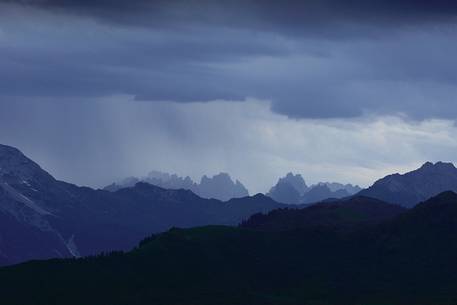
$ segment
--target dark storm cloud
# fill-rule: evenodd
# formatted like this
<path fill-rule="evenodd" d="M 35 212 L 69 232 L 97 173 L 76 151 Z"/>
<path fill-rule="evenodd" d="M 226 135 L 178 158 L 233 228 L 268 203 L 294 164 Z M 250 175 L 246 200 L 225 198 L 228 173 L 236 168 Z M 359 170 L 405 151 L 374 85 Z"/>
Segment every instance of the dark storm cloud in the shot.
<path fill-rule="evenodd" d="M 240 25 L 255 24 L 274 29 L 285 27 L 293 28 L 315 24 L 321 25 L 343 21 L 357 23 L 399 23 L 420 22 L 453 19 L 457 12 L 457 2 L 449 0 L 438 0 L 434 1 L 418 0 L 349 0 L 345 1 L 335 0 L 288 0 L 284 1 L 268 0 L 244 0 L 222 1 L 200 0 L 177 0 L 173 1 L 159 0 L 134 0 L 128 1 L 116 0 L 3 0 L 3 2 L 34 6 L 49 10 L 57 10 L 80 15 L 88 15 L 107 20 L 119 22 L 145 24 L 175 23 L 181 21 L 186 24 L 190 21 L 224 23 L 232 25 Z"/>
<path fill-rule="evenodd" d="M 129 95 L 140 101 L 203 102 L 217 100 L 241 100 L 255 98 L 272 101 L 272 110 L 292 117 L 307 118 L 355 117 L 365 114 L 401 114 L 420 119 L 432 117 L 457 118 L 454 98 L 457 94 L 455 24 L 457 1 L 335 1 L 253 1 L 99 1 L 44 0 L 0 1 L 0 101 L 53 98 L 64 100 L 104 98 L 116 95 Z"/>

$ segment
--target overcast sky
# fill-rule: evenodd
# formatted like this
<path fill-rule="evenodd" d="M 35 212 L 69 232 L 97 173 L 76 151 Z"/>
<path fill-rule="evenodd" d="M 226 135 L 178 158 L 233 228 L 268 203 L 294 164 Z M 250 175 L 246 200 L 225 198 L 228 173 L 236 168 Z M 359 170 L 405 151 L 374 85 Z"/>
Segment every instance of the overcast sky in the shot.
<path fill-rule="evenodd" d="M 231 1 L 69 0 L 0 0 L 0 143 L 16 146 L 58 178 L 79 184 L 99 187 L 126 176 L 141 176 L 154 169 L 198 177 L 224 171 L 239 179 L 253 192 L 266 191 L 279 177 L 290 171 L 302 174 L 307 182 L 328 181 L 351 182 L 366 186 L 385 174 L 410 170 L 429 160 L 457 161 L 457 102 L 457 1 L 387 0 L 322 0 L 300 1 L 238 0 Z"/>

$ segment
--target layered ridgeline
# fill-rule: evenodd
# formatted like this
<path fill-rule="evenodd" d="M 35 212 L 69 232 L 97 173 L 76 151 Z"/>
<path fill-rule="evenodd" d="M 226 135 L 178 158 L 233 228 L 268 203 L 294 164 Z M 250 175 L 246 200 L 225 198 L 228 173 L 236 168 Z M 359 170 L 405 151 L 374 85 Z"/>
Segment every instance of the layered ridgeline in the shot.
<path fill-rule="evenodd" d="M 268 230 L 258 227 L 259 221 L 247 221 L 243 227 L 205 227 L 190 229 L 175 229 L 146 239 L 133 252 L 74 260 L 55 260 L 36 262 L 0 269 L 0 291 L 3 303 L 11 305 L 36 304 L 88 304 L 137 305 L 142 304 L 173 305 L 233 305 L 237 304 L 312 305 L 332 304 L 345 305 L 397 305 L 414 304 L 455 305 L 457 300 L 457 243 L 455 237 L 457 233 L 457 194 L 446 192 L 407 211 L 372 199 L 366 201 L 362 196 L 356 201 L 342 201 L 337 205 L 319 204 L 303 210 L 292 210 L 278 218 L 274 213 L 269 214 L 270 223 L 279 222 L 295 223 L 295 219 L 309 219 L 305 214 L 313 215 L 314 222 L 308 226 L 302 223 L 288 228 L 269 226 Z M 335 214 L 346 215 L 343 222 L 327 223 Z M 375 218 L 372 210 L 382 212 L 384 219 Z M 340 230 L 350 225 L 352 230 Z M 358 217 L 347 217 L 354 214 Z"/>
<path fill-rule="evenodd" d="M 82 256 L 111 250 L 130 249 L 146 236 L 154 232 L 164 231 L 172 227 L 189 227 L 213 224 L 236 225 L 253 214 L 261 211 L 265 212 L 283 206 L 269 198 L 260 194 L 252 197 L 247 197 L 225 201 L 204 199 L 187 190 L 168 190 L 145 183 L 138 183 L 131 187 L 112 192 L 82 187 L 56 180 L 49 174 L 15 148 L 0 144 L 0 264 L 10 264 L 28 260 L 58 257 Z"/>
<path fill-rule="evenodd" d="M 175 174 L 171 174 L 158 171 L 151 171 L 147 176 L 142 178 L 130 177 L 118 182 L 110 184 L 103 189 L 105 190 L 112 191 L 116 191 L 122 188 L 134 186 L 137 182 L 144 182 L 167 189 L 183 189 L 190 190 L 201 197 L 211 199 L 217 199 L 225 201 L 235 198 L 240 198 L 249 196 L 249 192 L 243 184 L 239 180 L 233 181 L 231 177 L 226 173 L 220 173 L 212 177 L 203 176 L 199 183 L 194 182 L 189 176 L 185 177 L 181 177 Z"/>
<path fill-rule="evenodd" d="M 274 185 L 266 195 L 279 202 L 290 204 L 305 204 L 318 202 L 329 198 L 338 199 L 350 196 L 355 194 L 362 189 L 358 186 L 354 186 L 350 184 L 344 184 L 332 182 L 322 182 L 314 185 L 308 186 L 302 176 L 298 174 L 289 173 L 284 177 L 280 178 L 275 186 Z"/>
<path fill-rule="evenodd" d="M 423 166 L 416 170 L 403 174 L 395 174 L 387 176 L 377 181 L 370 188 L 360 191 L 359 195 L 367 196 L 388 202 L 398 204 L 407 207 L 412 207 L 420 202 L 428 199 L 444 191 L 457 191 L 457 168 L 451 163 L 438 162 L 434 164 L 430 162 L 426 162 Z"/>
<path fill-rule="evenodd" d="M 301 175 L 288 174 L 284 177 L 280 178 L 278 182 L 266 195 L 279 202 L 291 204 L 303 203 L 301 204 L 313 203 L 329 199 L 338 199 L 356 195 L 370 197 L 409 208 L 442 192 L 449 191 L 457 191 L 457 168 L 451 163 L 439 162 L 435 163 L 427 162 L 419 168 L 410 172 L 403 174 L 393 174 L 380 179 L 367 189 L 361 190 L 360 187 L 349 184 L 344 185 L 337 183 L 319 183 L 308 187 Z"/>

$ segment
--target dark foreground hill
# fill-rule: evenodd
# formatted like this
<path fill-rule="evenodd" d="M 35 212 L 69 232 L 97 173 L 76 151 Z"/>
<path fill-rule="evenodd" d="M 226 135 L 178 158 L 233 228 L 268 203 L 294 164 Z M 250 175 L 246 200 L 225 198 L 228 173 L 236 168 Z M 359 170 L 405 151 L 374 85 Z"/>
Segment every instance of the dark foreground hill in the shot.
<path fill-rule="evenodd" d="M 0 269 L 0 292 L 2 303 L 12 305 L 94 304 L 127 305 L 151 304 L 164 305 L 253 305 L 258 304 L 283 305 L 387 305 L 452 305 L 457 301 L 457 194 L 448 191 L 380 224 L 368 224 L 356 230 L 342 232 L 328 226 L 316 226 L 285 231 L 262 231 L 244 228 L 214 226 L 189 229 L 175 229 L 144 240 L 136 250 L 128 253 L 114 253 L 109 255 L 82 259 L 53 260 L 29 263 Z"/>
<path fill-rule="evenodd" d="M 169 190 L 143 183 L 139 183 L 131 187 L 112 192 L 82 187 L 56 180 L 37 164 L 12 147 L 0 145 L 0 265 L 16 263 L 32 259 L 43 259 L 55 257 L 85 256 L 111 250 L 130 250 L 142 239 L 152 233 L 164 231 L 176 226 L 187 227 L 215 224 L 228 225 L 236 225 L 254 213 L 267 211 L 284 206 L 263 195 L 235 199 L 224 202 L 217 200 L 204 199 L 187 190 Z"/>

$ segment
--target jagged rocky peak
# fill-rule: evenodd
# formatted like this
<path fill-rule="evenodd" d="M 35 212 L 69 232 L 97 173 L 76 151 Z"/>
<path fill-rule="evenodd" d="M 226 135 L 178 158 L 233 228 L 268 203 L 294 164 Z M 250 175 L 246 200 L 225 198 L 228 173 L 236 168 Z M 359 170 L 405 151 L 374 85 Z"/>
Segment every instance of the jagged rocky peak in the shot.
<path fill-rule="evenodd" d="M 279 179 L 275 186 L 272 187 L 266 195 L 277 201 L 282 203 L 293 204 L 297 204 L 301 202 L 301 198 L 309 189 L 303 177 L 299 174 L 294 174 L 290 172 L 283 177 L 279 178 Z"/>
<path fill-rule="evenodd" d="M 360 187 L 349 184 L 344 184 L 333 182 L 322 182 L 309 186 L 307 186 L 303 177 L 299 174 L 288 173 L 287 175 L 279 179 L 276 185 L 271 188 L 267 195 L 277 201 L 283 203 L 293 204 L 312 203 L 331 198 L 343 198 L 361 191 Z"/>
<path fill-rule="evenodd" d="M 211 181 L 213 181 L 219 183 L 235 184 L 228 173 L 222 172 L 220 173 L 215 175 L 211 178 L 205 175 L 202 178 L 200 184 L 207 183 Z"/>
<path fill-rule="evenodd" d="M 445 162 L 439 161 L 435 163 L 435 164 L 431 162 L 427 162 L 422 165 L 419 169 L 419 170 L 426 171 L 431 171 L 429 170 L 436 171 L 454 171 L 457 169 L 456 168 L 453 163 L 449 162 Z"/>
<path fill-rule="evenodd" d="M 299 174 L 295 174 L 295 175 L 291 172 L 290 172 L 285 176 L 286 177 L 280 178 L 279 182 L 287 182 L 291 184 L 299 193 L 301 195 L 302 195 L 309 190 L 308 186 L 307 186 L 305 181 L 301 175 Z"/>
<path fill-rule="evenodd" d="M 298 193 L 301 196 L 306 192 L 308 191 L 308 186 L 307 186 L 305 181 L 301 175 L 299 174 L 294 174 L 290 172 L 286 174 L 286 176 L 279 178 L 279 179 L 276 185 L 271 188 L 270 193 L 273 193 L 278 186 L 282 184 L 288 184 L 294 188 Z"/>
<path fill-rule="evenodd" d="M 208 198 L 212 198 L 219 199 L 224 201 L 228 200 L 232 198 L 237 198 L 244 197 L 249 195 L 249 193 L 245 186 L 238 180 L 234 181 L 232 179 L 228 173 L 224 173 L 222 172 L 210 178 L 205 175 L 201 178 L 201 181 L 198 188 L 198 194 L 203 197 Z"/>
<path fill-rule="evenodd" d="M 116 191 L 122 188 L 134 186 L 137 182 L 145 182 L 166 189 L 182 189 L 189 190 L 204 198 L 212 198 L 226 201 L 233 198 L 238 198 L 248 196 L 249 193 L 245 186 L 238 180 L 233 181 L 228 173 L 220 173 L 212 177 L 204 176 L 201 179 L 200 183 L 194 182 L 189 176 L 183 177 L 173 174 L 157 171 L 151 171 L 146 177 L 140 178 L 131 177 L 109 185 L 104 188 L 104 190 L 112 191 Z"/>
<path fill-rule="evenodd" d="M 182 188 L 187 189 L 191 189 L 195 186 L 195 182 L 188 176 L 184 177 L 179 176 L 176 174 L 172 174 L 164 172 L 154 170 L 154 171 L 149 172 L 148 176 L 141 180 L 153 184 L 163 184 L 162 186 L 166 188 L 178 189 Z"/>

